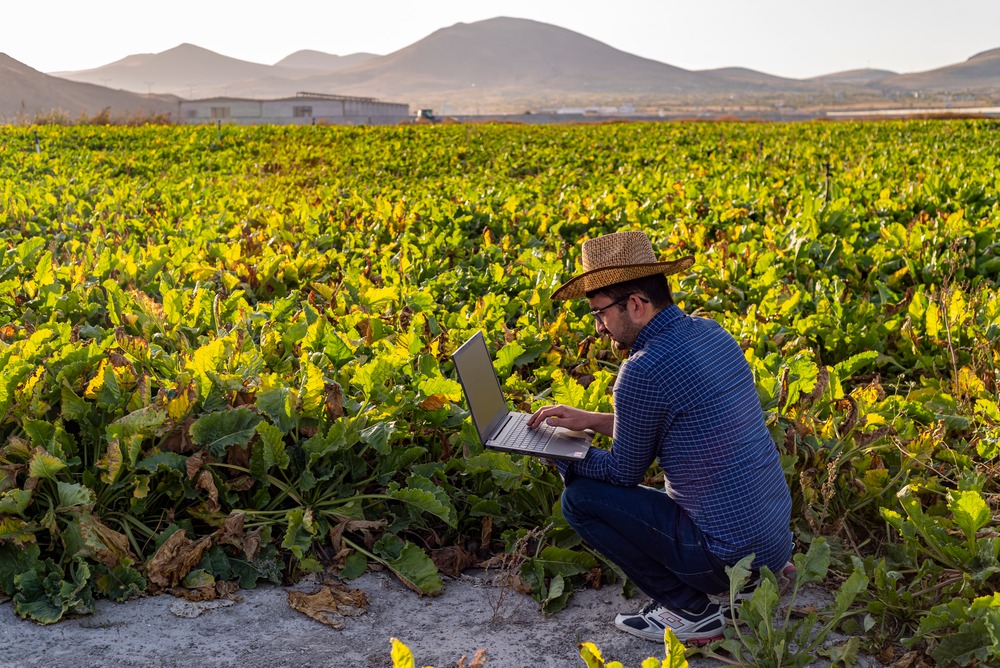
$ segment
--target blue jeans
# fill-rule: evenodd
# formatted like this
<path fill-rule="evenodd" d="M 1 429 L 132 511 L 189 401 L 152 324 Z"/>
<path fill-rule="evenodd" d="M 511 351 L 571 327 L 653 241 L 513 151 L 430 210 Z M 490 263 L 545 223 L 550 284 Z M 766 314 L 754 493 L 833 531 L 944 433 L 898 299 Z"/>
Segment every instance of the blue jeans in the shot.
<path fill-rule="evenodd" d="M 642 486 L 623 487 L 589 478 L 570 476 L 562 496 L 562 511 L 569 523 L 590 546 L 620 567 L 627 577 L 644 593 L 662 605 L 697 612 L 702 610 L 708 602 L 708 595 L 728 591 L 729 585 L 724 563 L 709 552 L 703 535 L 686 514 L 664 491 Z"/>

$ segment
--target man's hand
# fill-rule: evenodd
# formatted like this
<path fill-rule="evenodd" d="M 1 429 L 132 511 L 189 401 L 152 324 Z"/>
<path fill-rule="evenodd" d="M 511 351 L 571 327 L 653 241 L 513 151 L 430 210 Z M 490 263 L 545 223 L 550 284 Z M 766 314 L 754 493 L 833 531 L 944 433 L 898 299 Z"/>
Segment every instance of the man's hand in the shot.
<path fill-rule="evenodd" d="M 575 431 L 592 430 L 603 435 L 612 436 L 614 423 L 614 415 L 610 413 L 602 413 L 590 412 L 560 404 L 560 405 L 542 407 L 532 415 L 528 422 L 529 428 L 536 428 L 544 422 L 553 427 L 561 427 Z"/>

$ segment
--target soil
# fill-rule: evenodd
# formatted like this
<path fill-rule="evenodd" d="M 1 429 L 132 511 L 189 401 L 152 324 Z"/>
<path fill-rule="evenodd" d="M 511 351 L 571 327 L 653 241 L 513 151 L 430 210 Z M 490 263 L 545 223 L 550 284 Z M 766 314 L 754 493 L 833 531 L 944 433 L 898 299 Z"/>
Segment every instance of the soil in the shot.
<path fill-rule="evenodd" d="M 447 582 L 442 595 L 432 598 L 418 596 L 387 573 L 368 573 L 348 586 L 365 591 L 369 602 L 360 617 L 341 617 L 342 629 L 333 628 L 289 607 L 290 592 L 314 593 L 324 586 L 317 580 L 307 580 L 291 588 L 273 587 L 237 591 L 236 598 L 196 603 L 166 595 L 142 598 L 122 603 L 99 600 L 96 614 L 42 626 L 16 617 L 10 600 L 0 605 L 0 667 L 88 668 L 97 667 L 128 668 L 142 666 L 217 668 L 346 666 L 362 668 L 392 668 L 391 638 L 398 638 L 410 648 L 417 666 L 455 667 L 464 655 L 468 667 L 477 651 L 485 648 L 487 668 L 556 667 L 585 668 L 577 644 L 586 640 L 596 644 L 606 661 L 621 661 L 625 668 L 638 668 L 646 657 L 664 658 L 663 646 L 627 635 L 613 627 L 615 613 L 642 607 L 642 598 L 623 599 L 619 586 L 574 592 L 566 609 L 546 618 L 531 597 L 494 585 L 486 572 L 473 570 Z M 691 668 L 721 667 L 719 662 L 695 656 L 690 662 Z"/>

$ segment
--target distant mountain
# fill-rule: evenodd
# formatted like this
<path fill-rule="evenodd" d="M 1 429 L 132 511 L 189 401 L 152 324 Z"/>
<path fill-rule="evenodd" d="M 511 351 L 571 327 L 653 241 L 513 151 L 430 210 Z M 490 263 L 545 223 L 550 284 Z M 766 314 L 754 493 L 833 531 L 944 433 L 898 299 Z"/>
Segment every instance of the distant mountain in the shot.
<path fill-rule="evenodd" d="M 654 86 L 661 89 L 696 90 L 701 84 L 699 76 L 689 71 L 659 62 L 632 55 L 570 30 L 530 20 L 506 18 L 496 18 L 469 24 L 460 23 L 439 30 L 411 45 L 393 53 L 336 73 L 328 79 L 332 85 L 391 90 L 405 94 L 474 88 L 537 91 L 642 91 Z"/>
<path fill-rule="evenodd" d="M 887 86 L 915 91 L 950 91 L 954 92 L 990 89 L 1000 89 L 1000 48 L 976 54 L 963 62 L 932 70 L 918 73 L 902 74 L 886 79 L 882 83 Z"/>
<path fill-rule="evenodd" d="M 356 53 L 343 56 L 335 55 L 313 50 L 300 50 L 275 63 L 275 67 L 280 67 L 304 70 L 318 70 L 326 72 L 331 72 L 360 64 L 378 56 L 370 53 Z"/>
<path fill-rule="evenodd" d="M 842 83 L 843 84 L 867 84 L 883 80 L 897 75 L 897 73 L 889 70 L 871 69 L 858 69 L 812 77 L 808 81 L 820 82 L 830 84 Z"/>
<path fill-rule="evenodd" d="M 860 104 L 881 107 L 911 103 L 914 98 L 951 104 L 954 100 L 968 100 L 970 104 L 1000 104 L 1000 48 L 975 55 L 965 62 L 921 73 L 901 74 L 875 69 L 854 70 L 805 79 L 789 79 L 738 67 L 693 71 L 630 54 L 588 37 L 560 27 L 531 20 L 502 17 L 471 23 L 459 23 L 439 30 L 398 51 L 382 56 L 365 53 L 340 56 L 314 51 L 298 51 L 272 65 L 233 59 L 187 43 L 161 53 L 136 55 L 88 71 L 59 73 L 64 78 L 144 93 L 163 92 L 187 98 L 230 97 L 268 98 L 292 95 L 300 91 L 368 97 L 407 103 L 413 108 L 432 108 L 450 114 L 500 113 L 567 108 L 605 108 L 609 106 L 650 111 L 704 107 L 755 110 L 799 108 L 812 109 Z"/>
<path fill-rule="evenodd" d="M 199 92 L 269 77 L 291 79 L 314 73 L 310 70 L 305 70 L 254 63 L 224 56 L 204 48 L 189 44 L 182 44 L 169 50 L 154 54 L 132 55 L 107 65 L 92 69 L 73 72 L 58 72 L 52 74 L 69 80 L 100 84 L 145 93 L 150 92 L 171 93 L 185 97 L 200 96 Z"/>
<path fill-rule="evenodd" d="M 0 52 L 0 122 L 30 122 L 40 115 L 45 115 L 55 111 L 64 113 L 75 120 L 82 114 L 95 115 L 106 109 L 114 116 L 120 116 L 171 113 L 177 110 L 176 98 L 140 95 L 132 92 L 110 89 L 104 86 L 69 81 L 42 73 Z"/>

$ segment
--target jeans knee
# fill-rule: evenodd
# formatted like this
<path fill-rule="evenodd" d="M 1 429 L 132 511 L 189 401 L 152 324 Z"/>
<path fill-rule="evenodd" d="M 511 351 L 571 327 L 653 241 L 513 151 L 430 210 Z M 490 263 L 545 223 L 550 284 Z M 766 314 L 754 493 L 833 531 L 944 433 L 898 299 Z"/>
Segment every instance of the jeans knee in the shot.
<path fill-rule="evenodd" d="M 561 504 L 563 515 L 571 525 L 576 525 L 583 518 L 591 514 L 587 509 L 588 504 L 587 502 L 593 498 L 591 494 L 587 493 L 585 488 L 589 487 L 589 480 L 584 478 L 576 478 L 567 484 L 564 488 L 561 499 Z"/>

